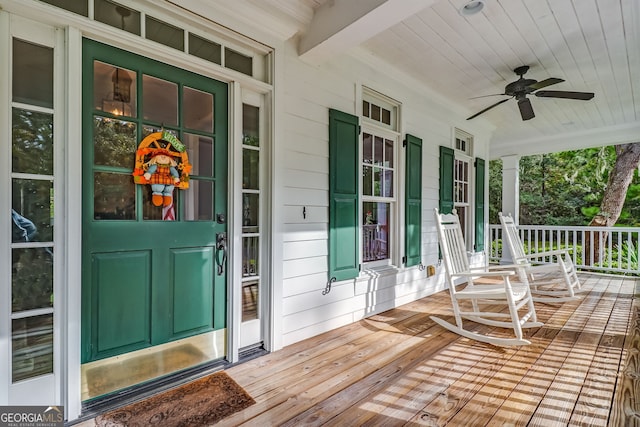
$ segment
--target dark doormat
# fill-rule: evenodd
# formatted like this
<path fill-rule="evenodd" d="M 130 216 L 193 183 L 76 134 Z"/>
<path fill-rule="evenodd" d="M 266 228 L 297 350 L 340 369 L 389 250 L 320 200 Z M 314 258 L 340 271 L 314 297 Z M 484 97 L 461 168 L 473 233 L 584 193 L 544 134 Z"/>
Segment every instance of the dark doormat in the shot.
<path fill-rule="evenodd" d="M 190 427 L 210 425 L 234 413 L 244 409 L 255 403 L 253 399 L 246 391 L 224 372 L 217 372 L 201 379 L 183 385 L 146 399 L 106 413 L 96 417 L 95 422 L 96 426 L 107 427 L 125 426 L 130 427 L 143 427 L 155 425 L 165 427 Z"/>

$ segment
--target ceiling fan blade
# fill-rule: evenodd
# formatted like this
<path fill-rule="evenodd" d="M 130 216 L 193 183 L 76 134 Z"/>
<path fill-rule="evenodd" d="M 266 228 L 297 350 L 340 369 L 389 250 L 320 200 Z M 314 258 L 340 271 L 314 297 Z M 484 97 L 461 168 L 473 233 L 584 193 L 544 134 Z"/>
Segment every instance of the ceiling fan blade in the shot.
<path fill-rule="evenodd" d="M 476 117 L 493 108 L 509 100 L 511 98 L 506 98 L 494 104 L 467 118 L 466 120 L 470 120 Z"/>
<path fill-rule="evenodd" d="M 497 96 L 508 96 L 508 95 L 504 93 L 499 93 L 501 94 L 493 94 L 485 95 L 474 97 L 468 98 L 469 100 L 473 99 L 477 99 L 486 97 Z"/>
<path fill-rule="evenodd" d="M 536 96 L 541 97 L 560 98 L 582 100 L 589 100 L 594 97 L 594 93 L 586 92 L 557 91 L 539 91 L 534 93 Z"/>
<path fill-rule="evenodd" d="M 534 90 L 540 89 L 548 86 L 560 83 L 565 81 L 565 80 L 558 78 L 549 78 L 544 80 L 528 85 L 528 87 L 533 89 Z"/>
<path fill-rule="evenodd" d="M 535 116 L 531 103 L 529 99 L 525 97 L 526 98 L 519 99 L 518 101 L 518 105 L 520 110 L 521 116 L 523 121 L 529 120 Z"/>

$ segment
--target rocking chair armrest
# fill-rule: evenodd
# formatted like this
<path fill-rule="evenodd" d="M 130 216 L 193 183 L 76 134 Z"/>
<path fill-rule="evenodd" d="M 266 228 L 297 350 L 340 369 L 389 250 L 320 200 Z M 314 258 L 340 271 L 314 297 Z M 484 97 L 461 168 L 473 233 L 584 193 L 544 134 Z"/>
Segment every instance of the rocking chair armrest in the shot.
<path fill-rule="evenodd" d="M 538 252 L 527 254 L 526 253 L 525 258 L 537 258 L 549 256 L 558 256 L 563 255 L 569 252 L 569 250 L 567 249 L 559 249 L 555 250 L 552 250 L 548 251 Z"/>
<path fill-rule="evenodd" d="M 487 267 L 487 270 L 491 271 L 508 270 L 514 270 L 522 268 L 527 268 L 531 267 L 531 263 L 522 263 L 520 264 L 510 264 L 498 265 L 494 265 Z"/>
<path fill-rule="evenodd" d="M 512 270 L 496 271 L 491 271 L 483 270 L 475 272 L 473 271 L 459 272 L 454 274 L 451 276 L 464 277 L 498 277 L 511 276 L 516 274 L 516 272 Z"/>

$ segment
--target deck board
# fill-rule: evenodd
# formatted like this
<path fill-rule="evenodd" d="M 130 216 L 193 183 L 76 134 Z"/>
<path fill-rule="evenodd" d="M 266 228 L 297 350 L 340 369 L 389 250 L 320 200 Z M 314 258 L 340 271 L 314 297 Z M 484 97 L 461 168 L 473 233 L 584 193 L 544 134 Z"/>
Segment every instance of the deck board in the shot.
<path fill-rule="evenodd" d="M 428 316 L 450 317 L 448 292 L 442 292 L 309 339 L 228 369 L 227 373 L 250 393 L 257 403 L 221 421 L 216 426 L 445 426 L 640 426 L 640 305 L 636 296 L 640 294 L 640 278 L 589 274 L 580 274 L 584 289 L 580 300 L 559 304 L 536 304 L 536 310 L 543 327 L 524 330 L 532 345 L 502 348 L 461 337 L 435 324 Z M 497 328 L 470 323 L 467 327 L 481 333 L 506 333 Z"/>
<path fill-rule="evenodd" d="M 448 316 L 449 295 L 443 292 L 293 345 L 226 371 L 255 398 L 257 404 L 222 421 L 221 426 L 253 425 L 294 426 L 416 426 L 420 425 L 439 426 L 551 426 L 619 426 L 636 425 L 640 404 L 635 404 L 640 386 L 640 306 L 635 299 L 640 279 L 582 273 L 584 288 L 580 300 L 561 304 L 536 304 L 537 313 L 544 327 L 526 330 L 525 336 L 533 342 L 529 346 L 502 348 L 462 338 L 430 321 L 429 315 Z M 498 329 L 482 325 L 471 325 L 476 332 L 490 332 Z"/>

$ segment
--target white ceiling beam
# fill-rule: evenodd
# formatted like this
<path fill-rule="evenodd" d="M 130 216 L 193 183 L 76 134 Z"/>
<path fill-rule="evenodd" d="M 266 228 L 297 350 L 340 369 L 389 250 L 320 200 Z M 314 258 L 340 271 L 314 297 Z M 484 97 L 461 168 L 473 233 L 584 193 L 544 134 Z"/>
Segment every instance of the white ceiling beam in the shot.
<path fill-rule="evenodd" d="M 309 63 L 318 64 L 359 44 L 433 4 L 436 0 L 329 0 L 317 9 L 306 33 L 301 37 L 298 48 L 298 53 L 301 59 Z"/>

